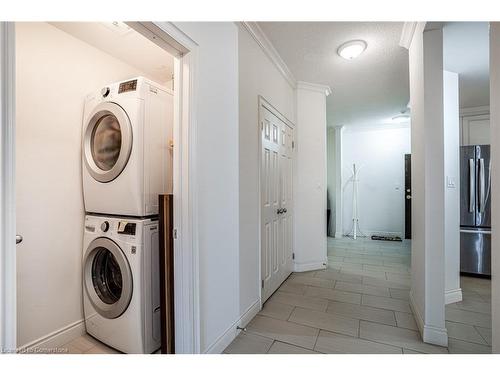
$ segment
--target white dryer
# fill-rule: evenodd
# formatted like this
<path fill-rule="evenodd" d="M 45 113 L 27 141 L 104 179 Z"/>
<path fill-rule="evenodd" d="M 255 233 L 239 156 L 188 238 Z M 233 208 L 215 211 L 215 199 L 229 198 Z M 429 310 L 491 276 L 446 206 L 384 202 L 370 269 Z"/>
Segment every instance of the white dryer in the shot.
<path fill-rule="evenodd" d="M 86 215 L 85 222 L 83 252 L 83 282 L 84 312 L 86 329 L 89 334 L 104 343 L 124 353 L 151 353 L 159 349 L 161 343 L 159 255 L 159 242 L 158 221 L 151 219 L 135 219 Z"/>
<path fill-rule="evenodd" d="M 82 140 L 82 161 L 84 204 L 86 212 L 104 214 L 143 217 L 158 214 L 158 194 L 172 194 L 172 150 L 171 146 L 173 135 L 173 96 L 172 91 L 142 77 L 138 77 L 127 81 L 111 84 L 87 96 L 84 108 Z"/>

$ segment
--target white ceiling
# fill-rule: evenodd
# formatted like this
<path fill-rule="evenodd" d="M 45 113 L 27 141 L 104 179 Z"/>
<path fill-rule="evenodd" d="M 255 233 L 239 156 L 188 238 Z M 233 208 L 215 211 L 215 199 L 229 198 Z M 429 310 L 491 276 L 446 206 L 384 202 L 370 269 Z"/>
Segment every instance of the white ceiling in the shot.
<path fill-rule="evenodd" d="M 408 51 L 399 45 L 403 23 L 389 22 L 260 22 L 259 25 L 273 44 L 289 68 L 298 80 L 329 85 L 334 93 L 327 98 L 327 126 L 350 125 L 374 125 L 388 123 L 392 117 L 406 109 L 409 99 Z M 368 46 L 365 52 L 356 59 L 348 61 L 337 55 L 337 48 L 345 42 L 354 39 L 366 40 Z"/>
<path fill-rule="evenodd" d="M 444 51 L 444 69 L 454 72 L 459 73 L 460 97 L 460 107 L 465 108 L 470 107 L 485 106 L 489 106 L 489 26 L 488 22 L 450 22 L 443 25 Z"/>
<path fill-rule="evenodd" d="M 146 74 L 151 79 L 163 84 L 171 79 L 173 71 L 173 56 L 157 45 L 120 21 L 117 28 L 112 22 L 53 22 L 52 25 L 81 40 L 138 69 Z"/>

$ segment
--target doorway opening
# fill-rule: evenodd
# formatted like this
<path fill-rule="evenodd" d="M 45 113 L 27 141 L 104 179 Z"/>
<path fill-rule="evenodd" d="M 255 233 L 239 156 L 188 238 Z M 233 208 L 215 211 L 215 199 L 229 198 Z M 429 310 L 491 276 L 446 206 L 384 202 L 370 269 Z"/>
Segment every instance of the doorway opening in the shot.
<path fill-rule="evenodd" d="M 17 289 L 15 272 L 10 278 L 3 278 L 2 289 L 16 290 L 18 304 L 7 311 L 4 318 L 15 324 L 2 331 L 2 344 L 10 350 L 48 347 L 57 352 L 62 345 L 82 335 L 85 330 L 84 309 L 81 298 L 85 288 L 82 284 L 82 268 L 85 209 L 83 204 L 82 177 L 86 169 L 80 154 L 81 146 L 92 155 L 96 166 L 105 172 L 117 172 L 106 183 L 117 181 L 128 173 L 127 163 L 141 164 L 134 157 L 134 151 L 141 155 L 152 151 L 136 143 L 124 148 L 128 141 L 137 142 L 144 134 L 141 128 L 133 135 L 124 123 L 134 124 L 130 109 L 123 117 L 106 108 L 97 120 L 88 142 L 82 142 L 82 123 L 85 119 L 84 104 L 89 92 L 104 97 L 133 92 L 146 85 L 146 95 L 169 93 L 170 112 L 164 114 L 171 125 L 168 145 L 163 147 L 165 163 L 147 163 L 149 168 L 168 165 L 170 176 L 164 176 L 160 184 L 163 191 L 147 190 L 150 195 L 174 192 L 174 225 L 179 234 L 174 242 L 175 260 L 175 316 L 183 311 L 193 319 L 176 319 L 176 352 L 199 352 L 197 309 L 196 241 L 192 240 L 197 227 L 193 215 L 193 186 L 188 182 L 196 167 L 190 153 L 195 146 L 191 135 L 195 120 L 190 107 L 194 94 L 190 88 L 193 80 L 195 44 L 171 23 L 30 23 L 2 24 L 2 41 L 7 40 L 11 48 L 2 50 L 2 62 L 16 66 L 16 78 L 4 92 L 16 95 L 16 112 L 10 139 L 17 147 L 6 148 L 7 139 L 2 139 L 2 152 L 8 156 L 4 161 L 14 167 L 14 149 L 17 158 L 10 189 L 17 192 L 17 203 L 13 202 L 13 193 L 1 203 L 16 209 L 2 223 L 2 230 L 14 228 L 12 221 L 17 220 L 17 231 L 22 237 L 16 249 L 12 244 L 2 249 L 2 258 L 11 259 L 10 265 L 15 266 L 17 257 Z M 120 253 L 104 252 L 101 245 L 91 266 L 108 280 L 101 289 L 94 281 L 92 287 L 106 308 L 128 295 L 125 275 L 135 272 L 130 258 L 120 264 Z M 134 215 L 126 212 L 110 213 L 110 219 L 99 224 L 99 231 L 106 233 L 121 235 L 133 238 L 149 228 L 136 220 L 154 221 L 154 206 L 155 196 L 147 196 L 144 210 Z M 152 305 L 151 330 L 158 330 L 157 307 Z M 139 293 L 133 293 L 126 309 L 119 316 L 124 317 Z M 136 117 L 141 118 L 154 114 L 147 108 Z M 150 179 L 145 182 L 145 189 L 158 183 Z M 155 301 L 152 287 L 144 290 Z M 135 256 L 137 247 L 132 246 L 129 253 Z M 155 253 L 153 249 L 150 265 L 154 266 Z M 111 198 L 102 197 L 103 204 L 108 204 Z M 88 342 L 79 351 L 89 351 Z M 9 116 L 14 119 L 14 105 Z M 37 320 L 28 316 L 36 312 Z M 128 254 L 122 247 L 121 254 Z"/>
<path fill-rule="evenodd" d="M 445 150 L 446 197 L 453 200 L 453 205 L 448 206 L 451 216 L 446 217 L 446 225 L 453 222 L 453 228 L 445 227 L 447 244 L 446 248 L 445 314 L 449 351 L 457 353 L 491 353 L 492 337 L 491 326 L 491 210 L 490 105 L 490 74 L 489 59 L 490 43 L 488 22 L 449 22 L 442 25 L 443 37 L 443 59 L 445 74 L 445 92 L 458 91 L 452 104 L 445 98 L 445 144 L 452 148 L 451 152 Z M 453 128 L 447 127 L 447 123 L 451 123 Z"/>
<path fill-rule="evenodd" d="M 405 222 L 404 239 L 411 239 L 411 154 L 405 154 L 405 194 L 404 192 L 405 198 Z"/>
<path fill-rule="evenodd" d="M 369 47 L 357 57 L 347 61 L 340 56 L 337 62 L 342 78 L 331 84 L 333 95 L 327 99 L 327 163 L 328 199 L 330 211 L 328 230 L 328 266 L 322 277 L 334 280 L 334 289 L 349 294 L 351 300 L 336 304 L 327 310 L 332 313 L 340 313 L 349 308 L 350 314 L 361 314 L 367 307 L 385 315 L 389 310 L 393 313 L 394 321 L 387 316 L 386 322 L 371 318 L 369 322 L 360 322 L 360 337 L 376 341 L 381 338 L 366 333 L 371 330 L 390 331 L 383 324 L 394 325 L 392 331 L 401 333 L 410 332 L 416 342 L 422 342 L 409 301 L 411 284 L 411 154 L 412 150 L 408 52 L 399 45 L 399 39 L 391 37 L 393 28 L 401 29 L 402 25 L 379 23 L 378 31 L 362 30 L 364 25 L 358 24 Z M 371 40 L 375 40 L 391 53 L 376 57 L 381 50 L 370 50 Z M 359 293 L 360 308 L 351 306 L 356 303 L 355 293 Z M 428 346 L 425 350 L 440 352 L 442 348 Z"/>

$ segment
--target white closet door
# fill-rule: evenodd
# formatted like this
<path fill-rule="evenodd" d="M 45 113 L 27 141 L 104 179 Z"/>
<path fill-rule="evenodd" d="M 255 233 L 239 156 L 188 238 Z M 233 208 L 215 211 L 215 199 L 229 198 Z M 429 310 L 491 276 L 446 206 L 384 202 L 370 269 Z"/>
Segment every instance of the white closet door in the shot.
<path fill-rule="evenodd" d="M 268 299 L 287 277 L 291 273 L 293 248 L 293 193 L 292 189 L 293 153 L 293 129 L 266 108 L 262 107 L 261 115 L 262 149 L 261 172 L 261 268 L 262 282 L 262 302 Z"/>

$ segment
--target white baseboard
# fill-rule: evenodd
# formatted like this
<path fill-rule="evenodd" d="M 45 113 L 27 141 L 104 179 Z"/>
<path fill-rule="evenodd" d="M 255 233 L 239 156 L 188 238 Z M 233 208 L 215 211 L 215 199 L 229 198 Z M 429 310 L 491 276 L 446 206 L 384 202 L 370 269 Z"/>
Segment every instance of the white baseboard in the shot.
<path fill-rule="evenodd" d="M 303 272 L 317 270 L 326 269 L 327 267 L 328 261 L 326 260 L 322 262 L 301 263 L 295 263 L 294 266 L 294 272 Z"/>
<path fill-rule="evenodd" d="M 446 328 L 437 327 L 425 324 L 422 315 L 415 302 L 412 291 L 410 291 L 410 306 L 413 313 L 419 330 L 423 340 L 426 343 L 447 347 L 448 345 L 448 337 Z"/>
<path fill-rule="evenodd" d="M 419 330 L 422 335 L 424 327 L 424 322 L 421 313 L 418 308 L 414 300 L 413 293 L 412 289 L 411 291 L 410 289 L 409 297 L 410 307 L 412 311 Z"/>
<path fill-rule="evenodd" d="M 457 289 L 452 290 L 448 291 L 445 291 L 445 302 L 446 306 L 448 304 L 459 302 L 463 299 L 461 287 Z"/>
<path fill-rule="evenodd" d="M 437 327 L 426 325 L 425 324 L 424 329 L 423 336 L 423 341 L 427 343 L 445 347 L 448 347 L 448 337 L 446 328 Z"/>
<path fill-rule="evenodd" d="M 392 236 L 397 236 L 402 238 L 404 237 L 402 232 L 382 231 L 363 230 L 363 232 L 370 240 L 372 235 L 376 235 L 385 236 L 383 235 Z"/>
<path fill-rule="evenodd" d="M 258 300 L 253 303 L 245 313 L 241 315 L 235 323 L 230 327 L 212 344 L 203 352 L 206 354 L 218 354 L 222 353 L 225 348 L 232 342 L 241 331 L 237 329 L 238 326 L 245 327 L 257 314 L 260 310 L 261 307 L 260 300 Z"/>
<path fill-rule="evenodd" d="M 17 349 L 18 352 L 29 352 L 35 353 L 49 350 L 51 351 L 85 334 L 85 323 L 83 319 L 72 323 L 62 328 L 29 343 Z"/>

